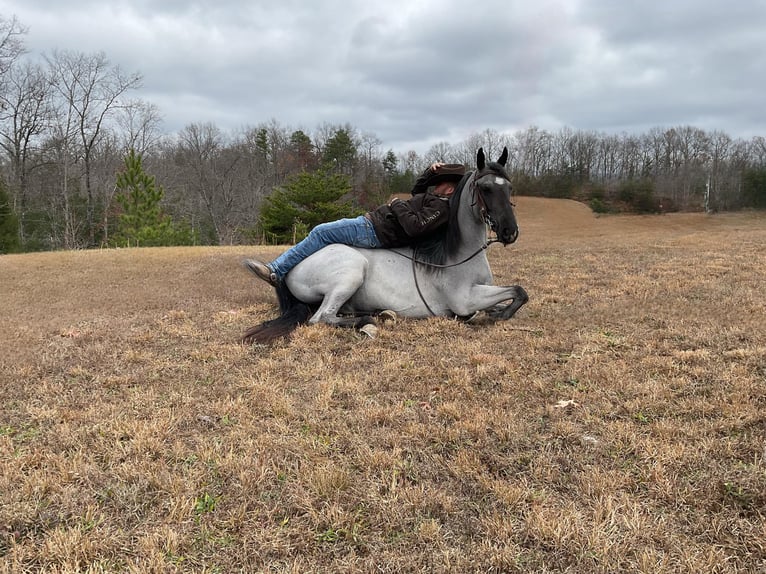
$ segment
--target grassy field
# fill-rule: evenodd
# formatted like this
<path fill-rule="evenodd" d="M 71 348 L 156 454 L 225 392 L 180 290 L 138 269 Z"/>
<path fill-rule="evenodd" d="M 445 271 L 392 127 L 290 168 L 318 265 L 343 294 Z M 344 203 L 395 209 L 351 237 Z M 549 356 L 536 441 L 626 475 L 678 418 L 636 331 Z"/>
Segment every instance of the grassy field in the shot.
<path fill-rule="evenodd" d="M 515 246 L 489 248 L 497 283 L 519 283 L 529 291 L 530 301 L 511 322 L 466 324 L 443 319 L 385 323 L 376 339 L 323 326 L 299 328 L 291 340 L 268 347 L 245 347 L 237 341 L 246 328 L 276 315 L 274 292 L 239 268 L 242 256 L 274 257 L 280 248 L 169 248 L 50 253 L 0 256 L 0 572 L 530 572 L 766 572 L 766 214 L 594 217 L 586 207 L 570 201 L 519 198 L 521 237 Z"/>

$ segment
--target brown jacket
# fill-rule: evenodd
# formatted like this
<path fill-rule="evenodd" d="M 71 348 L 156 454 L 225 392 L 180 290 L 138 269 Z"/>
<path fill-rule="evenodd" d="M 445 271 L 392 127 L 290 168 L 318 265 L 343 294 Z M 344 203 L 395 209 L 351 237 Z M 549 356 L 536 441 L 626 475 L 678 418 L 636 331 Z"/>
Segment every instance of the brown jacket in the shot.
<path fill-rule="evenodd" d="M 365 215 L 372 223 L 376 234 L 383 247 L 398 247 L 412 244 L 416 240 L 430 234 L 446 223 L 449 218 L 449 199 L 438 196 L 430 192 L 425 192 L 414 196 L 406 201 L 396 199 L 389 205 L 381 206 Z"/>

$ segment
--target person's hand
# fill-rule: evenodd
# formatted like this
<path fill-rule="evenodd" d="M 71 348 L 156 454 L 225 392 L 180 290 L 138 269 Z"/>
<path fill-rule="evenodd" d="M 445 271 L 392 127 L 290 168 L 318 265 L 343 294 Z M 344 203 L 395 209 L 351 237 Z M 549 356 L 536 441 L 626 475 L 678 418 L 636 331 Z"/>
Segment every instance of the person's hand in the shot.
<path fill-rule="evenodd" d="M 436 162 L 432 164 L 431 165 L 429 169 L 433 172 L 434 172 L 440 167 L 444 165 L 444 163 L 442 162 Z"/>

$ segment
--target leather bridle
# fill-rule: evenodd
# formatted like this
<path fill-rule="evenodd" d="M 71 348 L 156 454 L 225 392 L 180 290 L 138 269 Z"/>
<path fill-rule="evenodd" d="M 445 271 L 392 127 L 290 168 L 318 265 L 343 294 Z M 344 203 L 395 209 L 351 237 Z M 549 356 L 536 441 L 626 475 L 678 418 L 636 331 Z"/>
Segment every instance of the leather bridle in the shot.
<path fill-rule="evenodd" d="M 494 223 L 487 207 L 486 202 L 478 185 L 478 181 L 483 178 L 489 176 L 494 176 L 505 180 L 510 183 L 510 179 L 506 176 L 491 172 L 489 172 L 477 177 L 474 175 L 470 184 L 470 191 L 472 195 L 472 201 L 471 206 L 479 206 L 481 217 L 488 226 L 493 230 Z M 510 202 L 511 207 L 515 207 L 514 203 Z"/>

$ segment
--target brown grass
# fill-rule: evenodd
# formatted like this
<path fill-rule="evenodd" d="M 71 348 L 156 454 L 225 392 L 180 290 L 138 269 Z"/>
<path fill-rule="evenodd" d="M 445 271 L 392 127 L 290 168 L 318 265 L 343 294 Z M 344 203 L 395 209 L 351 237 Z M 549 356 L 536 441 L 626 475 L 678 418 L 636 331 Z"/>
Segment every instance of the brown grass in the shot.
<path fill-rule="evenodd" d="M 521 283 L 532 299 L 509 323 L 468 325 L 443 319 L 386 323 L 376 340 L 322 326 L 299 328 L 292 340 L 269 348 L 240 346 L 237 341 L 245 328 L 275 315 L 274 293 L 238 268 L 243 255 L 276 256 L 274 248 L 179 248 L 49 253 L 0 257 L 0 572 L 766 572 L 766 223 L 762 214 L 596 217 L 574 202 L 520 198 L 521 239 L 516 246 L 489 249 L 497 283 Z"/>

